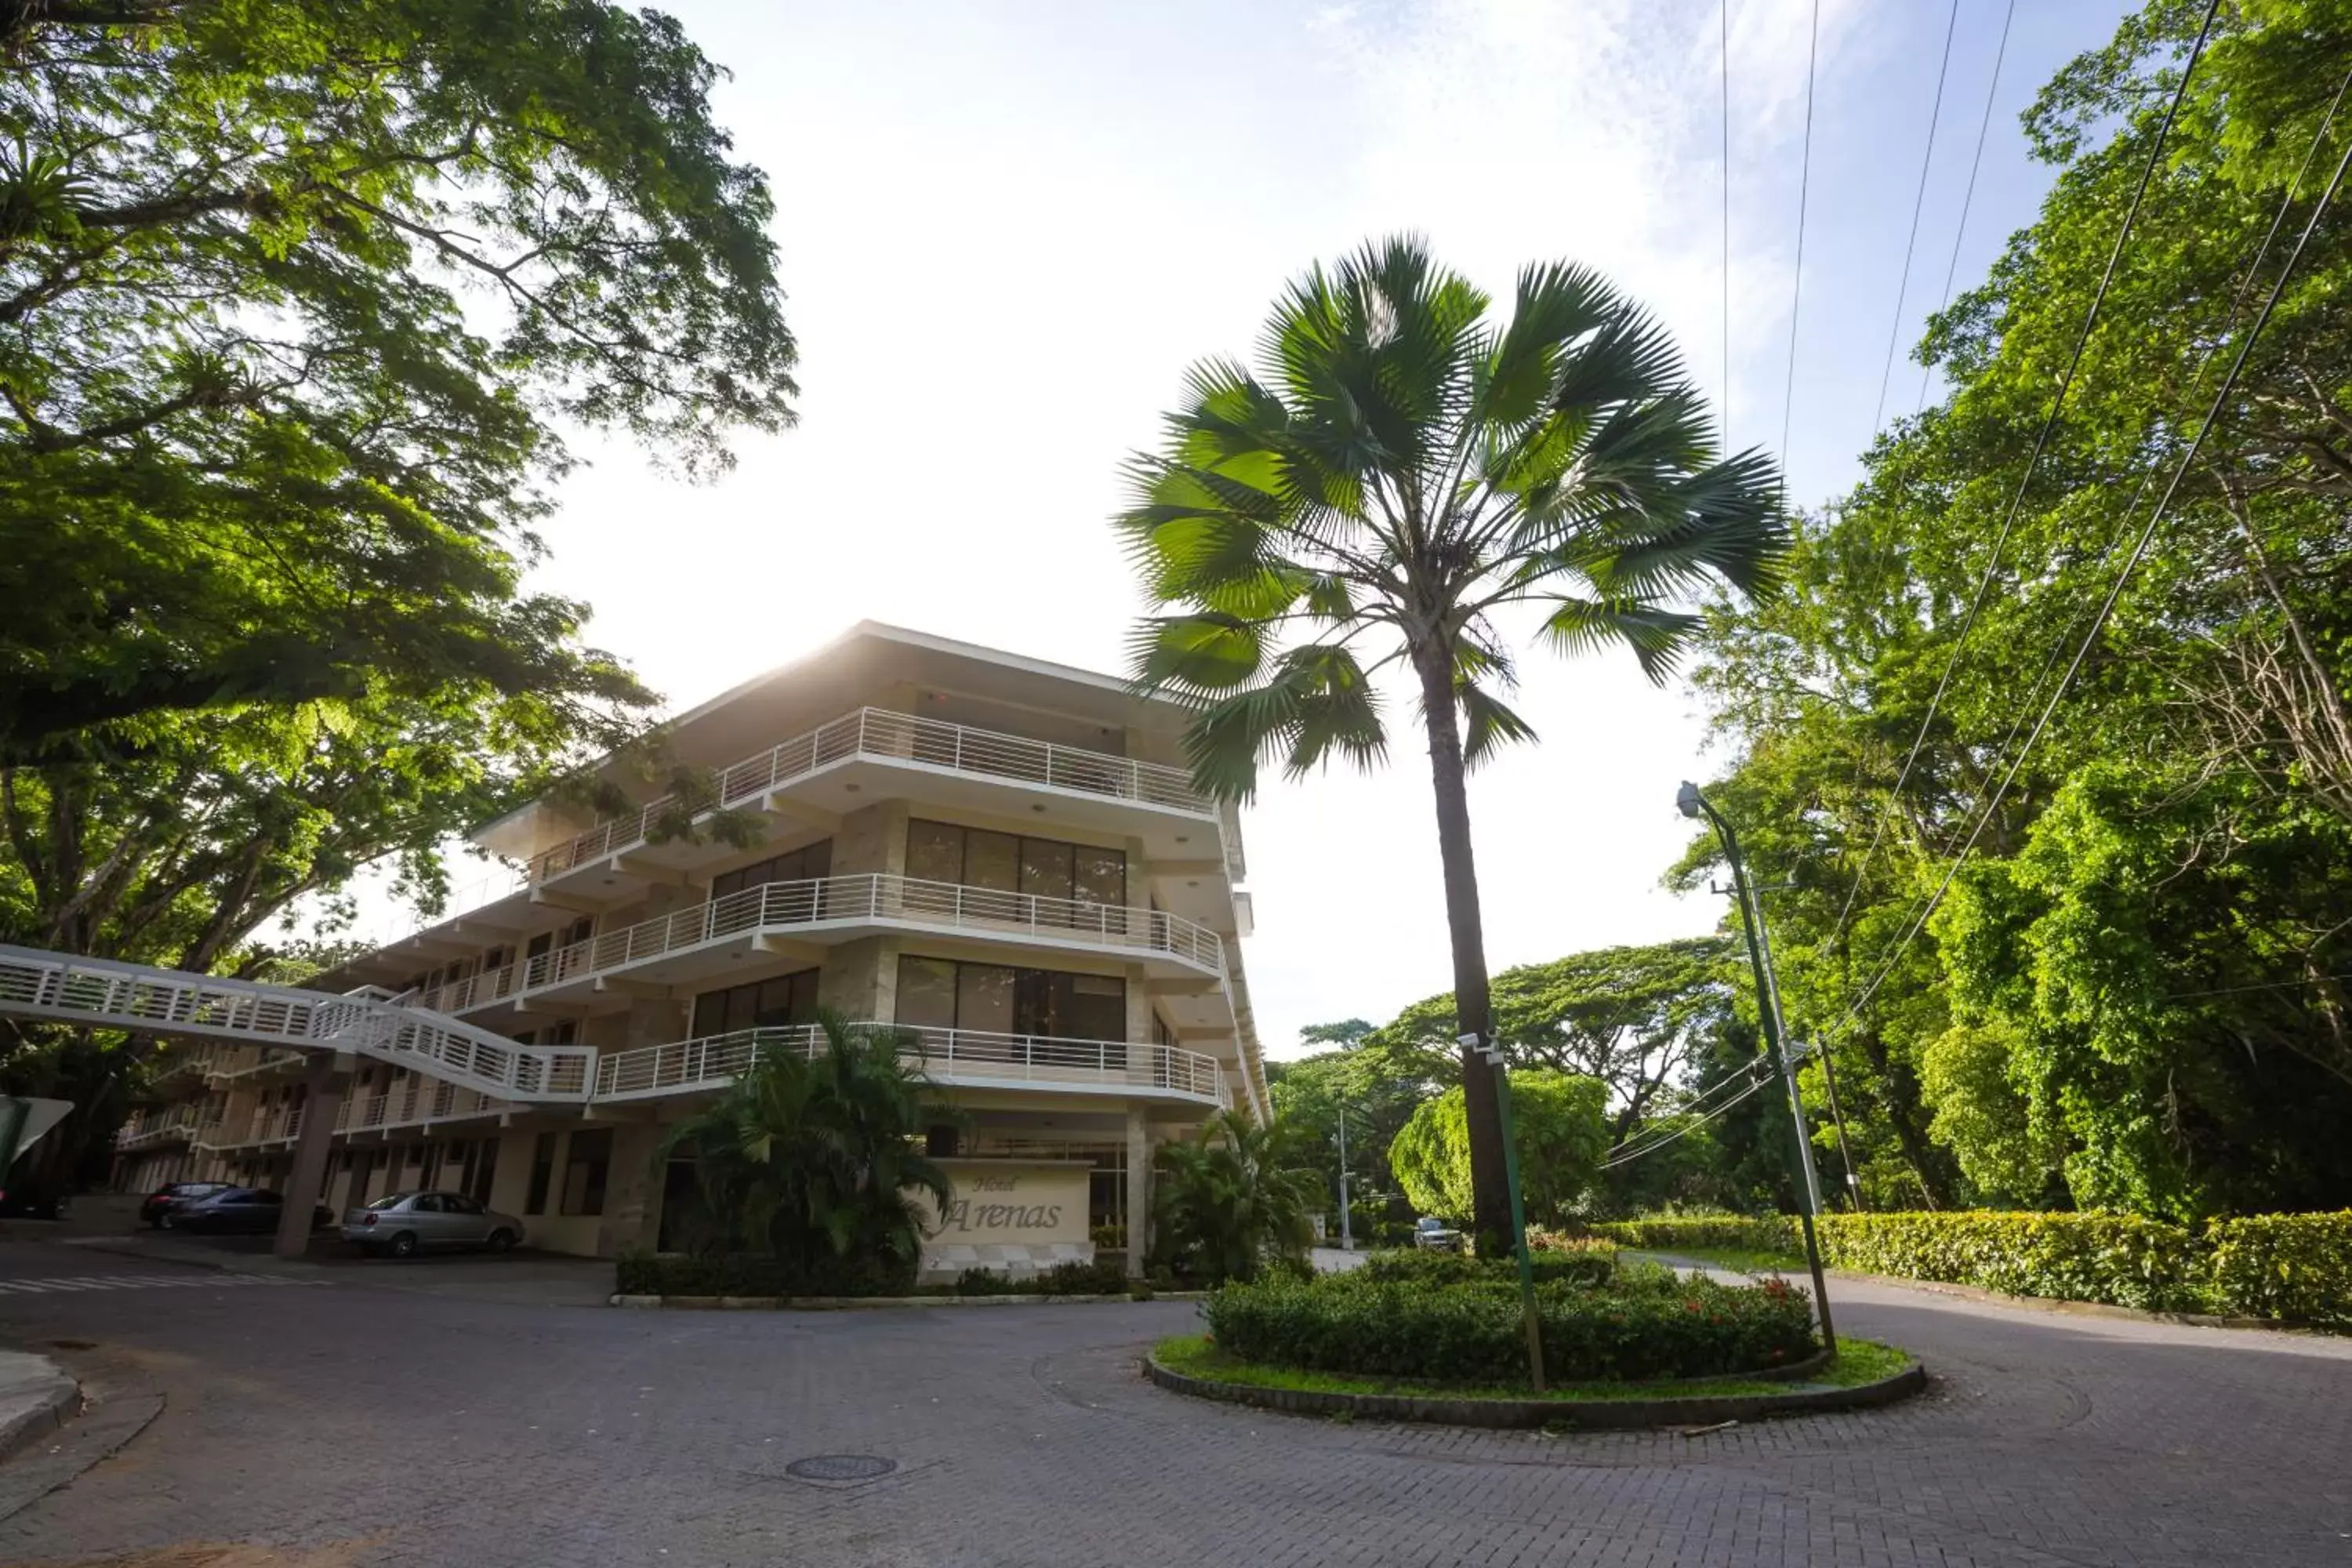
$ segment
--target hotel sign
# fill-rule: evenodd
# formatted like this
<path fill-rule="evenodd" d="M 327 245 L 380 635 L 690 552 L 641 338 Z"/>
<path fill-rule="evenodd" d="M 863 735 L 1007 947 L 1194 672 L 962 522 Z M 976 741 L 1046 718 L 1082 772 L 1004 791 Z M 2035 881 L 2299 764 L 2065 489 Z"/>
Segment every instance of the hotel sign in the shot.
<path fill-rule="evenodd" d="M 953 1195 L 943 1215 L 932 1214 L 928 1196 L 917 1199 L 926 1209 L 926 1235 L 940 1246 L 1044 1246 L 1087 1243 L 1088 1237 L 1089 1168 L 1070 1163 L 950 1159 L 939 1161 L 953 1182 Z"/>

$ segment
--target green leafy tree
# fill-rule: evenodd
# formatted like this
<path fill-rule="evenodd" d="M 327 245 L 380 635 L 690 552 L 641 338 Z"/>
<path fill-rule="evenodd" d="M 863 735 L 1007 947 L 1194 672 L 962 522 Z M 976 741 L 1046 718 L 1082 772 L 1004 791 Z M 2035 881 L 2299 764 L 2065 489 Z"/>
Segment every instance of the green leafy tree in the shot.
<path fill-rule="evenodd" d="M 2319 225 L 2145 556 L 2126 580 L 2121 564 L 2188 442 L 2352 133 L 2342 115 L 2314 141 L 2352 66 L 2352 16 L 2314 0 L 2252 0 L 2225 8 L 2161 150 L 2156 142 L 2202 8 L 2152 4 L 2050 82 L 2025 120 L 2035 151 L 2059 170 L 2036 221 L 2017 234 L 1985 281 L 1932 323 L 1920 354 L 1951 380 L 1950 396 L 1880 442 L 1853 493 L 1801 525 L 1783 596 L 1713 616 L 1696 678 L 1738 760 L 1713 795 L 1738 820 L 1775 926 L 1791 1026 L 1827 1051 L 1874 1203 L 2074 1201 L 2186 1218 L 2229 1208 L 2339 1206 L 2352 1198 L 2342 1127 L 2352 1108 L 2346 990 L 2352 726 L 2352 234 L 2337 206 Z M 2025 469 L 2136 185 L 2155 153 L 2152 184 L 2041 462 Z M 2005 794 L 1996 788 L 2095 611 L 2120 579 L 2125 584 L 2049 728 Z M 1674 875 L 1687 885 L 1711 873 L 1717 850 L 1701 841 Z M 1915 938 L 1917 917 L 1971 839 L 1944 906 Z M 1819 1113 L 1826 1088 L 1813 1064 L 1805 1089 Z"/>
<path fill-rule="evenodd" d="M 699 1204 L 685 1226 L 705 1251 L 745 1250 L 776 1256 L 814 1283 L 877 1269 L 880 1282 L 911 1280 L 919 1261 L 925 1208 L 942 1214 L 954 1196 L 949 1175 L 921 1152 L 925 1131 L 955 1116 L 934 1102 L 931 1081 L 908 1060 L 898 1031 L 853 1026 L 828 1010 L 820 1014 L 822 1049 L 806 1057 L 780 1040 L 760 1050 L 751 1068 L 703 1110 L 672 1129 L 656 1166 L 682 1149 L 692 1154 Z"/>
<path fill-rule="evenodd" d="M 730 432 L 787 425 L 795 346 L 780 313 L 765 180 L 735 161 L 707 105 L 716 69 L 666 16 L 583 0 L 145 0 L 135 5 L 61 1 L 0 6 L 0 755 L 17 761 L 140 747 L 142 717 L 230 705 L 430 696 L 453 679 L 596 707 L 635 694 L 625 673 L 575 639 L 581 606 L 518 588 L 565 459 L 554 422 L 627 430 L 688 474 L 724 468 Z"/>
<path fill-rule="evenodd" d="M 1296 281 L 1268 317 L 1255 369 L 1222 360 L 1196 364 L 1161 447 L 1132 464 L 1133 501 L 1119 520 L 1149 598 L 1175 611 L 1145 621 L 1134 639 L 1137 684 L 1195 707 L 1187 749 L 1202 785 L 1226 796 L 1247 796 L 1266 758 L 1298 776 L 1337 754 L 1363 766 L 1384 759 L 1389 735 L 1376 679 L 1394 665 L 1417 700 L 1434 793 L 1458 1020 L 1483 1036 L 1493 1024 L 1465 781 L 1467 770 L 1534 731 L 1506 701 L 1517 667 L 1505 626 L 1530 616 L 1546 644 L 1569 654 L 1621 645 L 1662 680 L 1698 624 L 1683 601 L 1713 582 L 1752 593 L 1769 584 L 1783 538 L 1773 466 L 1755 450 L 1727 458 L 1715 448 L 1712 423 L 1663 330 L 1592 271 L 1566 264 L 1532 265 L 1520 274 L 1507 321 L 1490 320 L 1486 295 L 1402 237 L 1375 244 Z M 1491 1247 L 1510 1228 L 1491 1076 L 1465 1051 L 1478 1231 Z"/>
<path fill-rule="evenodd" d="M 1623 1142 L 1642 1121 L 1664 1106 L 1703 1038 L 1727 1026 L 1739 973 L 1733 948 L 1720 938 L 1706 937 L 1638 947 L 1612 947 L 1507 970 L 1494 977 L 1491 993 L 1493 1031 L 1512 1067 L 1584 1075 L 1601 1080 L 1609 1089 L 1612 1142 Z M 1365 1039 L 1374 1048 L 1452 1038 L 1462 1028 L 1450 993 L 1412 1004 Z"/>
<path fill-rule="evenodd" d="M 1537 1069 L 1512 1073 L 1513 1116 L 1525 1208 L 1532 1223 L 1559 1223 L 1593 1186 L 1608 1141 L 1607 1088 L 1594 1078 Z M 1391 1145 L 1388 1157 L 1405 1194 L 1418 1211 L 1465 1225 L 1473 1213 L 1475 1195 L 1466 1100 L 1458 1085 L 1420 1106 Z"/>
<path fill-rule="evenodd" d="M 1275 1115 L 1291 1131 L 1299 1156 L 1330 1177 L 1329 1203 L 1337 1209 L 1340 1120 L 1347 1120 L 1346 1152 L 1352 1207 L 1360 1212 L 1382 1195 L 1398 1191 L 1385 1150 L 1418 1106 L 1436 1090 L 1427 1079 L 1394 1076 L 1385 1055 L 1345 1048 L 1268 1066 Z"/>
<path fill-rule="evenodd" d="M 1163 1143 L 1156 1152 L 1152 1202 L 1154 1258 L 1186 1277 L 1210 1284 L 1254 1279 L 1271 1261 L 1304 1267 L 1314 1240 L 1313 1217 L 1325 1204 L 1321 1178 L 1300 1162 L 1296 1132 L 1280 1120 L 1263 1126 L 1232 1110 L 1213 1115 L 1192 1140 Z"/>

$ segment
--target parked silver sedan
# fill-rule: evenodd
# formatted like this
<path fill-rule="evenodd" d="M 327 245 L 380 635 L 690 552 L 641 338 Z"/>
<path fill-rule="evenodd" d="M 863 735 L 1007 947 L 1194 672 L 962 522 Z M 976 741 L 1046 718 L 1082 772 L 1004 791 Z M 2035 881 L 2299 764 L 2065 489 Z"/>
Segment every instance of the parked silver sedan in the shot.
<path fill-rule="evenodd" d="M 392 1194 L 345 1214 L 342 1235 L 369 1254 L 407 1258 L 421 1250 L 479 1247 L 500 1253 L 519 1244 L 524 1233 L 521 1220 L 494 1212 L 472 1198 L 457 1193 L 429 1191 Z"/>

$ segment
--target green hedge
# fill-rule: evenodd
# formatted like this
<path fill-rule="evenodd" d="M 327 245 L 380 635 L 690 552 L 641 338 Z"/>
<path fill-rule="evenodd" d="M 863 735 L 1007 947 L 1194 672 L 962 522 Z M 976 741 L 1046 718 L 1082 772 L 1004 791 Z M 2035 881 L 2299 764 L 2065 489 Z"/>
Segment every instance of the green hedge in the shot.
<path fill-rule="evenodd" d="M 2200 1279 L 2203 1260 L 2196 1237 L 2183 1227 L 2134 1215 L 2099 1213 L 1964 1211 L 1830 1215 L 1821 1226 L 1823 1261 L 1833 1268 L 1976 1287 L 2005 1293 L 2158 1310 L 2197 1310 L 2205 1305 Z"/>
<path fill-rule="evenodd" d="M 2287 1319 L 2352 1329 L 2352 1210 L 2328 1214 L 2253 1215 L 2213 1222 L 2205 1237 L 2210 1250 L 2209 1275 L 2213 1310 L 2224 1314 Z"/>
<path fill-rule="evenodd" d="M 1796 1221 L 1787 1216 L 1775 1215 L 1755 1218 L 1732 1215 L 1669 1216 L 1594 1224 L 1591 1232 L 1625 1247 L 1661 1251 L 1692 1248 L 1729 1248 L 1762 1252 L 1794 1252 L 1802 1247 Z"/>
<path fill-rule="evenodd" d="M 2352 1214 L 2270 1215 L 2216 1220 L 2199 1230 L 2129 1215 L 2070 1212 L 1950 1211 L 1826 1215 L 1819 1226 L 1824 1263 L 1856 1271 L 1965 1285 L 2012 1294 L 2173 1310 L 2352 1326 Z M 1593 1232 L 1626 1247 L 1662 1251 L 1717 1247 L 1797 1255 L 1802 1245 L 1795 1220 L 1776 1216 L 1658 1217 L 1594 1225 Z"/>
<path fill-rule="evenodd" d="M 1356 1273 L 1367 1280 L 1433 1285 L 1498 1281 L 1517 1288 L 1517 1271 L 1516 1258 L 1481 1258 L 1456 1253 L 1428 1253 L 1400 1250 L 1370 1254 Z M 1616 1269 L 1614 1249 L 1586 1248 L 1566 1253 L 1530 1252 L 1531 1273 L 1538 1285 L 1597 1286 L 1608 1283 Z"/>
<path fill-rule="evenodd" d="M 1522 1309 L 1515 1289 L 1496 1282 L 1434 1286 L 1339 1276 L 1305 1283 L 1286 1280 L 1225 1287 L 1202 1308 L 1217 1346 L 1244 1359 L 1297 1368 L 1469 1384 L 1523 1384 L 1527 1369 Z M 1661 1277 L 1626 1279 L 1601 1289 L 1549 1285 L 1538 1296 L 1547 1377 L 1555 1382 L 1705 1376 L 1762 1370 L 1801 1360 L 1813 1350 L 1807 1295 L 1776 1281 L 1754 1288 Z"/>

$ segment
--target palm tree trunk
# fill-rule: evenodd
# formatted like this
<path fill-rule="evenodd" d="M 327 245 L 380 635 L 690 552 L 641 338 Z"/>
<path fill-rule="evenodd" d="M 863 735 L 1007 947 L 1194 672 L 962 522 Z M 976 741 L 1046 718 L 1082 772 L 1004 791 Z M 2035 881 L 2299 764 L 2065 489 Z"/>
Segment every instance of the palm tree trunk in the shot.
<path fill-rule="evenodd" d="M 1421 680 L 1437 820 L 1454 972 L 1454 987 L 1458 1031 L 1488 1038 L 1492 1033 L 1490 989 L 1466 797 L 1465 771 L 1454 697 L 1451 660 L 1443 647 L 1415 648 L 1414 663 Z M 1493 1071 L 1479 1055 L 1465 1048 L 1461 1053 L 1473 1191 L 1473 1233 L 1479 1256 L 1505 1257 L 1513 1247 L 1507 1166 Z"/>

